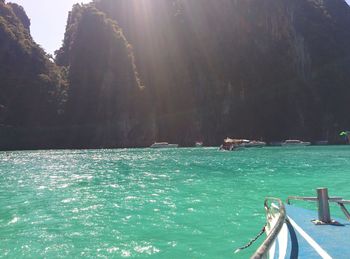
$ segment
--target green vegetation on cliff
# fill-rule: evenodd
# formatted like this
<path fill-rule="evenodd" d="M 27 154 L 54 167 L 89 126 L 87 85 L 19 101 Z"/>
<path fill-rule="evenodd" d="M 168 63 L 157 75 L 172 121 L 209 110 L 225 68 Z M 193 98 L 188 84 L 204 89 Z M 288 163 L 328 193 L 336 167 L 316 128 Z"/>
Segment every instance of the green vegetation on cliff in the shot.
<path fill-rule="evenodd" d="M 71 143 L 78 145 L 87 144 L 101 146 L 119 146 L 142 145 L 139 139 L 144 139 L 148 135 L 140 125 L 146 118 L 150 117 L 144 105 L 146 93 L 143 86 L 136 67 L 132 48 L 116 21 L 107 18 L 105 14 L 96 9 L 93 5 L 75 5 L 68 19 L 67 30 L 62 48 L 56 52 L 57 56 L 57 63 L 69 69 L 68 79 L 69 83 L 68 100 L 65 111 L 66 125 L 71 126 L 78 126 L 79 130 L 90 131 L 88 139 L 80 138 L 80 132 L 71 133 L 77 136 Z"/>
<path fill-rule="evenodd" d="M 63 71 L 58 67 L 48 58 L 46 54 L 32 39 L 29 31 L 30 21 L 26 15 L 22 7 L 15 4 L 6 4 L 0 1 L 0 89 L 1 93 L 0 98 L 0 125 L 20 127 L 36 127 L 50 125 L 54 124 L 58 122 L 59 114 L 63 112 L 63 106 L 65 99 L 65 93 L 67 86 Z"/>
<path fill-rule="evenodd" d="M 228 0 L 213 1 L 209 0 L 175 0 L 171 1 L 153 0 L 145 0 L 141 3 L 136 0 L 95 0 L 92 5 L 113 20 L 118 22 L 126 37 L 133 47 L 138 68 L 148 90 L 151 94 L 149 102 L 153 107 L 155 118 L 155 134 L 157 138 L 187 144 L 198 138 L 203 138 L 206 143 L 216 144 L 226 136 L 237 136 L 251 138 L 262 138 L 268 140 L 296 137 L 311 139 L 334 138 L 338 128 L 349 127 L 350 121 L 347 115 L 350 92 L 348 85 L 350 72 L 350 36 L 348 28 L 350 24 L 350 10 L 344 1 L 322 1 L 302 0 L 298 1 L 272 0 L 259 1 L 255 0 L 240 1 Z"/>

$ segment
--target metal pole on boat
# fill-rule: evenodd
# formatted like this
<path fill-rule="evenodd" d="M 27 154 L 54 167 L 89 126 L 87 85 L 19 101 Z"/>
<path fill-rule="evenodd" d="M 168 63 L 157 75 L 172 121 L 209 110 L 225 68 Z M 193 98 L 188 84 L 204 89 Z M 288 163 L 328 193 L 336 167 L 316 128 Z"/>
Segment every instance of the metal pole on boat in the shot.
<path fill-rule="evenodd" d="M 326 188 L 317 188 L 318 207 L 318 212 L 319 220 L 324 223 L 331 223 L 331 218 L 330 213 L 329 202 L 328 189 Z"/>

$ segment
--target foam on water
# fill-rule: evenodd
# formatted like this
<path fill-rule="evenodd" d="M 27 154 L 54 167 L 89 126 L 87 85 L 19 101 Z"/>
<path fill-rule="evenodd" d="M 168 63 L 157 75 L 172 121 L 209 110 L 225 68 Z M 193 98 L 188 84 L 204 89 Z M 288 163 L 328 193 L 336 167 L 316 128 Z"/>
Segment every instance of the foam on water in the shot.
<path fill-rule="evenodd" d="M 216 148 L 152 150 L 154 149 L 33 151 L 0 152 L 0 257 L 50 257 L 128 257 L 177 258 L 227 258 L 233 256 L 234 249 L 245 243 L 259 231 L 264 222 L 263 200 L 265 196 L 276 196 L 284 199 L 289 195 L 314 195 L 314 189 L 321 186 L 329 187 L 330 194 L 350 198 L 349 178 L 350 168 L 350 146 L 333 147 L 275 148 L 250 149 L 237 152 L 219 152 Z M 234 257 L 247 257 L 253 250 L 242 252 Z"/>

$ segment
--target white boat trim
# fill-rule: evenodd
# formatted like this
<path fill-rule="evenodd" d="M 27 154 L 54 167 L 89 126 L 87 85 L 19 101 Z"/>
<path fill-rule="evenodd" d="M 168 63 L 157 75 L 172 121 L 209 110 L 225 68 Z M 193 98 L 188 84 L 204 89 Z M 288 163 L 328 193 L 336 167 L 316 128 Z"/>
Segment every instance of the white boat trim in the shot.
<path fill-rule="evenodd" d="M 288 245 L 288 228 L 286 224 L 284 222 L 282 229 L 281 228 L 280 233 L 278 236 L 277 241 L 278 239 L 279 249 L 279 259 L 283 259 L 286 258 L 287 249 Z"/>

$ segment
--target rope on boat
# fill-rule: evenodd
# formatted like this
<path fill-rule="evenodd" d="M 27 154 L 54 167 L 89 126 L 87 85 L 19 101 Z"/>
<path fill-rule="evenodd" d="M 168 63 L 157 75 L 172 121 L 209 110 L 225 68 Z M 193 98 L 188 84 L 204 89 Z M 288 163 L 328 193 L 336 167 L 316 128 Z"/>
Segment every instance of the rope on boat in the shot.
<path fill-rule="evenodd" d="M 245 249 L 251 246 L 254 242 L 258 240 L 258 238 L 264 234 L 266 229 L 266 223 L 262 228 L 260 232 L 252 239 L 245 245 L 236 249 L 234 253 L 236 254 L 236 253 L 240 252 L 240 251 Z"/>

